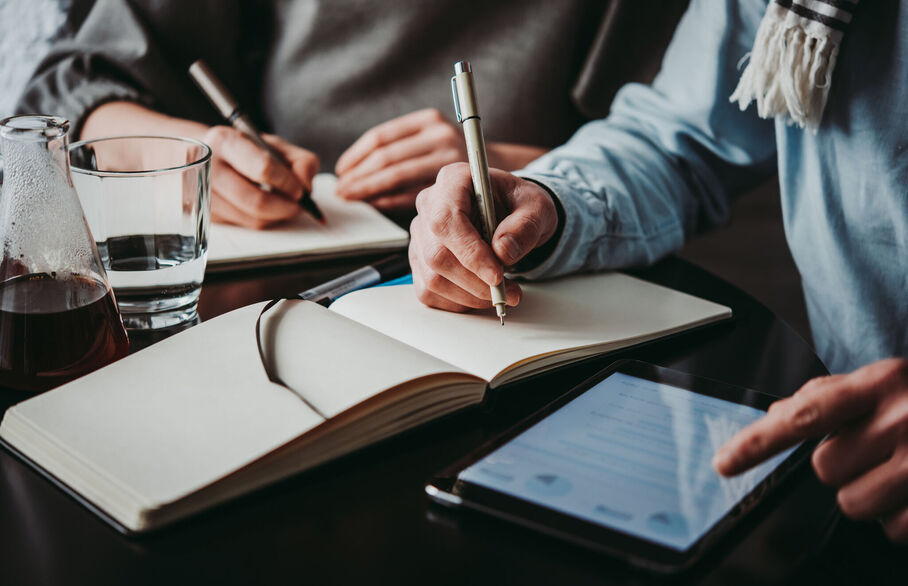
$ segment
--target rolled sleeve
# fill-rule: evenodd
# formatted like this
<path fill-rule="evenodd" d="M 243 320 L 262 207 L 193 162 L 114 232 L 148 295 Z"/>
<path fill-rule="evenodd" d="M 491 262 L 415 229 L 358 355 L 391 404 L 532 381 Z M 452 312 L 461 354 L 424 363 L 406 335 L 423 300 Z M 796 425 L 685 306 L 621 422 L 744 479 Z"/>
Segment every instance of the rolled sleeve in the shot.
<path fill-rule="evenodd" d="M 106 102 L 122 100 L 136 102 L 166 114 L 204 121 L 217 121 L 215 113 L 192 83 L 187 73 L 189 63 L 203 57 L 224 78 L 229 87 L 237 88 L 242 103 L 248 84 L 241 83 L 246 72 L 237 40 L 244 30 L 239 24 L 239 3 L 227 3 L 214 0 L 95 0 L 85 8 L 84 17 L 70 32 L 56 41 L 33 75 L 16 108 L 18 112 L 54 114 L 68 118 L 76 138 L 90 112 Z"/>
<path fill-rule="evenodd" d="M 42 75 L 34 78 L 21 98 L 17 107 L 18 113 L 25 114 L 39 113 L 57 115 L 65 118 L 71 122 L 71 136 L 78 137 L 82 126 L 89 113 L 105 103 L 115 101 L 130 101 L 153 107 L 154 101 L 151 96 L 142 94 L 139 90 L 120 81 L 112 79 L 96 78 L 89 79 L 75 74 L 73 68 L 65 66 L 56 67 Z"/>
<path fill-rule="evenodd" d="M 574 258 L 578 243 L 577 230 L 578 219 L 583 215 L 574 203 L 574 198 L 562 198 L 558 193 L 571 193 L 574 189 L 571 183 L 560 178 L 547 176 L 540 174 L 520 173 L 520 176 L 534 181 L 549 191 L 550 195 L 558 200 L 564 212 L 563 224 L 560 234 L 552 252 L 544 259 L 534 267 L 523 271 L 517 270 L 508 272 L 507 277 L 534 280 L 546 277 L 550 278 L 571 272 L 571 268 L 575 263 Z"/>
<path fill-rule="evenodd" d="M 753 112 L 741 113 L 728 99 L 738 78 L 737 63 L 751 46 L 764 3 L 732 0 L 718 2 L 695 0 L 682 20 L 663 62 L 663 68 L 651 87 L 631 83 L 619 92 L 608 118 L 586 124 L 566 143 L 516 173 L 545 185 L 561 203 L 565 214 L 563 231 L 552 253 L 535 267 L 514 276 L 540 279 L 572 272 L 647 265 L 680 248 L 687 236 L 727 221 L 731 197 L 773 175 L 777 161 L 773 121 L 759 120 Z"/>

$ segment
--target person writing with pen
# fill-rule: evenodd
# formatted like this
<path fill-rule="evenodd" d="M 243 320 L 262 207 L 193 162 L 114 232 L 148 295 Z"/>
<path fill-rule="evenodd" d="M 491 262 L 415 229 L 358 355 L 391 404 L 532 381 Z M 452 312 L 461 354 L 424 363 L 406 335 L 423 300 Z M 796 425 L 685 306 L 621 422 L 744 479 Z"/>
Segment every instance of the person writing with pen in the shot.
<path fill-rule="evenodd" d="M 69 119 L 76 139 L 127 134 L 164 134 L 196 138 L 212 146 L 212 219 L 258 229 L 273 226 L 300 214 L 299 202 L 319 169 L 337 172 L 337 193 L 346 199 L 365 201 L 386 212 L 411 217 L 417 191 L 431 184 L 442 165 L 466 159 L 461 131 L 440 111 L 449 112 L 450 92 L 443 73 L 463 51 L 484 63 L 483 76 L 503 82 L 488 107 L 496 120 L 488 127 L 490 160 L 496 168 L 517 169 L 559 143 L 591 116 L 585 112 L 602 106 L 579 80 L 594 86 L 599 75 L 585 64 L 602 61 L 594 40 L 610 3 L 597 0 L 478 2 L 433 2 L 384 5 L 356 0 L 337 2 L 218 2 L 75 0 L 70 11 L 69 34 L 57 41 L 32 78 L 17 106 L 21 112 L 53 112 Z M 196 59 L 203 59 L 222 82 L 289 165 L 279 164 L 241 132 L 227 125 L 191 80 L 186 70 Z M 451 25 L 470 15 L 471 26 Z"/>
<path fill-rule="evenodd" d="M 716 453 L 713 464 L 720 474 L 734 475 L 807 438 L 830 436 L 813 453 L 812 464 L 820 480 L 837 488 L 839 506 L 848 517 L 879 520 L 890 539 L 908 543 L 908 298 L 904 295 L 908 274 L 908 121 L 902 96 L 908 85 L 908 48 L 900 41 L 908 24 L 908 14 L 898 1 L 823 2 L 812 1 L 693 0 L 677 31 L 657 77 L 652 86 L 628 85 L 618 94 L 609 118 L 588 123 L 567 142 L 515 174 L 491 170 L 501 220 L 488 246 L 471 225 L 472 186 L 469 168 L 464 163 L 442 167 L 434 185 L 419 193 L 409 253 L 419 300 L 430 306 L 455 312 L 490 307 L 489 288 L 509 277 L 547 278 L 574 272 L 646 265 L 680 248 L 687 236 L 725 221 L 732 196 L 778 172 L 788 242 L 801 275 L 817 351 L 833 375 L 809 381 L 790 398 L 776 402 L 765 417 L 741 431 Z M 507 303 L 519 307 L 522 293 L 517 282 L 506 279 Z M 737 65 L 745 55 L 751 56 L 743 73 Z"/>

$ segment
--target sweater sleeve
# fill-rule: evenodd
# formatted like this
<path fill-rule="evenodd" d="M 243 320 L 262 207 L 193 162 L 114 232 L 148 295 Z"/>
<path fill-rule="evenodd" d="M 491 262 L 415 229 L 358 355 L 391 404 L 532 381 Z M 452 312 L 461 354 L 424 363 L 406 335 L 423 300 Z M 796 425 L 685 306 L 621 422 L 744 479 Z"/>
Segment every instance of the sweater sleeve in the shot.
<path fill-rule="evenodd" d="M 729 100 L 738 78 L 737 64 L 750 49 L 766 3 L 761 0 L 694 0 L 682 19 L 664 59 L 660 72 L 651 86 L 631 84 L 620 90 L 608 118 L 586 124 L 566 143 L 517 173 L 546 185 L 562 204 L 565 215 L 562 233 L 552 253 L 536 267 L 516 275 L 530 278 L 549 277 L 576 271 L 644 266 L 680 248 L 686 236 L 726 221 L 732 197 L 775 173 L 776 152 L 773 122 L 759 119 L 752 110 L 741 113 Z"/>
<path fill-rule="evenodd" d="M 240 10 L 239 3 L 198 0 L 187 2 L 180 0 L 98 0 L 91 5 L 77 29 L 57 41 L 38 67 L 18 102 L 18 113 L 44 113 L 60 115 L 70 120 L 74 137 L 78 137 L 85 119 L 91 111 L 104 103 L 117 100 L 134 101 L 168 114 L 212 122 L 217 118 L 186 74 L 189 64 L 196 59 L 204 57 L 228 84 L 240 85 L 242 59 L 238 59 L 240 28 L 237 24 Z"/>

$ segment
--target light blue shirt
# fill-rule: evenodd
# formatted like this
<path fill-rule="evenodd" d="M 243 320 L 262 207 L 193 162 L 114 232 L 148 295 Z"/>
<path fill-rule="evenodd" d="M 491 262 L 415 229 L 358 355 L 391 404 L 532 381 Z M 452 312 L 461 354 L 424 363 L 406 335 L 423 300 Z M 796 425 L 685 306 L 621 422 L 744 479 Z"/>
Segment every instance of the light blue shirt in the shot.
<path fill-rule="evenodd" d="M 681 22 L 653 86 L 629 85 L 617 95 L 609 118 L 586 124 L 567 142 L 518 173 L 548 185 L 565 207 L 565 225 L 556 249 L 546 261 L 522 276 L 540 278 L 578 271 L 646 265 L 680 248 L 688 236 L 727 221 L 732 197 L 779 172 L 785 233 L 801 276 L 817 352 L 832 372 L 843 372 L 888 356 L 908 356 L 908 133 L 908 4 L 893 0 L 866 0 L 858 5 L 841 47 L 823 120 L 816 135 L 780 121 L 759 120 L 753 105 L 743 113 L 729 100 L 739 77 L 738 63 L 749 51 L 768 2 L 764 0 L 695 0 Z"/>

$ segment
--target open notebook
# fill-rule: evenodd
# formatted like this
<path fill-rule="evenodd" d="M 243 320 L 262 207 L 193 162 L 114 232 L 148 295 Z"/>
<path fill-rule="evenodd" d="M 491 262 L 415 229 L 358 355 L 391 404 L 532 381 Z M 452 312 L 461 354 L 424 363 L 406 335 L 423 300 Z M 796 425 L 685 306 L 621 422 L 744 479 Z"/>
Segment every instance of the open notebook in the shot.
<path fill-rule="evenodd" d="M 481 402 L 487 389 L 528 377 L 554 367 L 731 317 L 725 307 L 616 272 L 525 285 L 523 299 L 502 328 L 492 310 L 461 315 L 426 308 L 417 301 L 412 286 L 374 288 L 349 294 L 327 309 L 311 302 L 285 301 L 264 317 L 263 344 L 276 373 L 293 391 L 269 381 L 262 369 L 254 336 L 254 323 L 263 304 L 244 307 L 196 326 L 80 379 L 9 408 L 0 426 L 0 439 L 123 528 L 134 531 L 147 531 L 441 416 Z"/>
<path fill-rule="evenodd" d="M 210 228 L 207 267 L 209 271 L 220 271 L 253 266 L 272 265 L 399 249 L 408 244 L 408 233 L 366 203 L 343 200 L 335 195 L 336 176 L 320 173 L 314 178 L 312 197 L 324 214 L 327 223 L 321 225 L 304 212 L 291 221 L 269 229 L 257 230 L 212 223 Z"/>

